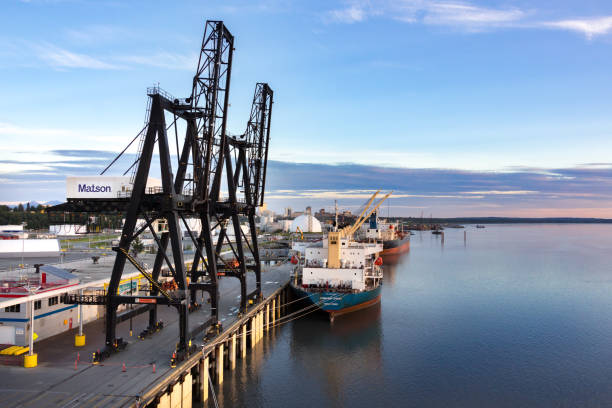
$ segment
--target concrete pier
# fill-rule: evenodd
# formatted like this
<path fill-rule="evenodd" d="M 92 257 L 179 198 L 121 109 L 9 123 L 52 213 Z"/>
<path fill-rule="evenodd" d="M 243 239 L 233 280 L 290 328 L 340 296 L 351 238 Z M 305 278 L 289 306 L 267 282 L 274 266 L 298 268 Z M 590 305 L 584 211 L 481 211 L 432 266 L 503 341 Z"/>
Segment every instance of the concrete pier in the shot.
<path fill-rule="evenodd" d="M 251 339 L 250 346 L 252 350 L 255 347 L 256 341 L 256 318 L 257 317 L 253 316 L 250 321 L 250 341 Z"/>
<path fill-rule="evenodd" d="M 247 324 L 245 323 L 243 324 L 242 325 L 241 346 L 241 358 L 245 358 L 246 357 L 247 347 Z"/>
<path fill-rule="evenodd" d="M 236 365 L 236 352 L 237 336 L 235 332 L 234 332 L 231 339 L 229 353 L 230 353 L 229 357 L 230 367 L 232 370 L 235 369 Z"/>
<path fill-rule="evenodd" d="M 275 323 L 277 312 L 281 317 L 281 310 L 285 309 L 285 303 L 288 298 L 287 294 L 288 286 L 280 287 L 270 298 L 255 306 L 241 319 L 221 334 L 209 345 L 204 347 L 201 355 L 194 366 L 188 361 L 177 367 L 176 370 L 192 370 L 197 369 L 199 381 L 196 382 L 200 396 L 199 401 L 204 402 L 208 400 L 210 391 L 208 384 L 210 354 L 214 355 L 215 360 L 216 382 L 219 387 L 223 382 L 224 356 L 224 350 L 228 351 L 229 369 L 235 369 L 237 354 L 237 339 L 240 338 L 240 349 L 242 358 L 246 357 L 247 349 L 247 337 L 250 337 L 250 347 L 253 351 L 256 345 L 263 339 L 263 335 L 268 332 L 267 326 Z M 182 382 L 181 401 L 183 405 L 174 405 L 176 389 L 172 388 L 166 391 L 159 385 L 143 395 L 141 401 L 148 401 L 157 393 L 158 403 L 150 406 L 158 408 L 167 407 L 191 407 L 190 402 L 185 401 L 188 395 L 193 395 L 193 391 L 183 390 L 188 387 L 186 379 Z M 188 381 L 192 381 L 190 375 Z"/>
<path fill-rule="evenodd" d="M 217 347 L 215 355 L 215 362 L 217 373 L 217 384 L 219 385 L 223 383 L 224 357 L 224 347 L 223 343 L 222 343 L 217 346 Z"/>
<path fill-rule="evenodd" d="M 272 301 L 272 314 L 271 312 L 272 318 L 272 323 L 273 327 L 275 325 L 276 317 L 276 306 L 277 302 L 275 297 Z"/>
<path fill-rule="evenodd" d="M 56 358 L 54 363 L 46 361 L 36 369 L 37 385 L 32 387 L 29 371 L 22 368 L 23 374 L 10 368 L 10 375 L 0 367 L 5 392 L 0 393 L 0 406 L 11 406 L 45 408 L 59 406 L 152 407 L 188 407 L 209 400 L 212 396 L 210 374 L 214 376 L 215 390 L 223 381 L 224 367 L 235 370 L 238 351 L 244 360 L 250 348 L 254 350 L 257 344 L 254 332 L 259 333 L 259 341 L 270 331 L 265 329 L 265 315 L 269 315 L 270 322 L 276 322 L 284 296 L 280 295 L 288 289 L 289 267 L 281 266 L 273 271 L 267 272 L 270 283 L 262 285 L 264 300 L 250 306 L 248 312 L 238 316 L 235 312 L 236 299 L 241 291 L 237 281 L 230 278 L 222 279 L 220 313 L 223 326 L 219 333 L 203 341 L 203 333 L 195 334 L 192 341 L 197 350 L 174 368 L 170 368 L 170 357 L 177 340 L 176 334 L 179 322 L 173 309 L 159 308 L 160 318 L 166 323 L 163 330 L 144 340 L 132 340 L 125 350 L 110 356 L 103 364 L 91 365 L 91 353 L 104 346 L 103 321 L 87 324 L 83 331 L 88 333 L 88 345 L 78 348 L 74 347 L 74 332 L 67 333 L 61 345 L 56 338 L 47 350 L 44 344 L 35 343 L 40 356 Z M 207 317 L 209 312 L 204 305 L 201 311 L 194 312 L 190 317 L 191 329 Z M 148 322 L 146 313 L 133 318 L 135 327 L 145 327 Z M 129 325 L 126 321 L 118 326 L 118 335 L 129 339 Z M 66 348 L 66 353 L 56 353 L 59 348 Z M 80 361 L 75 362 L 77 351 L 80 351 Z M 124 363 L 127 371 L 121 371 Z"/>
<path fill-rule="evenodd" d="M 200 390 L 200 400 L 203 404 L 208 400 L 209 374 L 209 357 L 204 357 L 206 358 L 201 359 L 199 365 L 199 376 L 200 382 L 199 380 Z"/>

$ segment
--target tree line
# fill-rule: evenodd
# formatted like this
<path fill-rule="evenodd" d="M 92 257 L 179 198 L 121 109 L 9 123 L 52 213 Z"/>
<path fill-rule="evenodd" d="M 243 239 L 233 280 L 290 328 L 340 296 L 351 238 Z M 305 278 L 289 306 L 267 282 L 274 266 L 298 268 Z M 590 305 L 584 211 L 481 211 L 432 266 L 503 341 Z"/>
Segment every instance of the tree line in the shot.
<path fill-rule="evenodd" d="M 60 220 L 57 216 L 52 218 L 45 212 L 46 206 L 38 204 L 36 205 L 31 205 L 27 202 L 26 205 L 20 204 L 12 208 L 5 205 L 0 205 L 0 225 L 18 225 L 25 224 L 25 229 L 32 230 L 48 230 L 50 225 L 71 224 L 84 225 L 88 225 L 91 232 L 101 232 L 107 228 L 117 229 L 122 227 L 122 215 L 108 215 L 92 217 L 86 214 L 73 214 L 67 218 L 62 215 Z"/>

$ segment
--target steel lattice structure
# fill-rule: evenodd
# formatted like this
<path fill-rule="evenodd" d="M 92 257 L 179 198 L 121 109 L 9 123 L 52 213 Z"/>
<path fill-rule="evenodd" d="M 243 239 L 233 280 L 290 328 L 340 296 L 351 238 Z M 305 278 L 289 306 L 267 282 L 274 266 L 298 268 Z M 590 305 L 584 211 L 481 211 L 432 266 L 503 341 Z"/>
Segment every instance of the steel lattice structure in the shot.
<path fill-rule="evenodd" d="M 176 308 L 180 319 L 177 355 L 179 359 L 189 353 L 188 346 L 195 332 L 210 326 L 219 326 L 218 311 L 218 275 L 237 277 L 241 284 L 241 311 L 246 311 L 249 298 L 256 301 L 261 297 L 261 271 L 255 223 L 256 207 L 263 205 L 273 97 L 273 92 L 266 83 L 256 84 L 251 113 L 245 133 L 238 137 L 229 137 L 226 130 L 234 39 L 222 21 L 207 21 L 197 69 L 190 96 L 182 99 L 175 98 L 157 87 L 148 88 L 149 104 L 145 128 L 139 133 L 140 141 L 137 160 L 130 168 L 134 170 L 131 196 L 112 199 L 73 199 L 48 210 L 53 213 L 125 214 L 125 220 L 115 260 L 107 293 L 98 297 L 70 295 L 65 300 L 70 303 L 104 304 L 106 308 L 106 348 L 100 358 L 125 346 L 124 342 L 116 337 L 117 309 L 119 305 L 145 303 L 149 307 L 149 326 L 144 333 L 151 333 L 162 327 L 157 318 L 157 304 L 171 305 Z M 116 293 L 127 262 L 131 263 L 151 282 L 148 296 L 127 296 Z M 157 250 L 152 272 L 148 273 L 130 253 L 130 248 L 135 239 L 147 230 L 153 235 Z M 188 314 L 196 305 L 199 290 L 210 295 L 211 317 L 205 324 L 189 333 Z M 178 134 L 178 122 L 185 124 L 185 136 L 175 174 L 173 172 L 168 133 Z M 159 153 L 162 187 L 153 189 L 146 188 L 156 147 Z M 195 249 L 191 270 L 186 271 L 182 247 L 181 228 L 185 229 Z M 165 291 L 160 281 L 160 274 L 163 267 L 168 268 L 179 290 Z M 247 295 L 246 271 L 254 271 L 256 278 L 256 289 Z M 153 227 L 153 221 L 166 219 L 168 232 L 158 233 Z M 199 235 L 190 229 L 188 219 L 198 218 L 202 227 Z M 219 255 L 224 248 L 234 255 L 230 262 Z M 240 217 L 248 219 L 248 234 L 240 226 Z M 230 222 L 233 229 L 233 242 L 228 232 Z M 166 115 L 174 119 L 167 127 Z M 227 197 L 221 198 L 222 190 L 227 189 Z M 220 230 L 215 241 L 213 233 L 215 229 Z M 144 220 L 144 225 L 138 226 L 138 219 Z"/>

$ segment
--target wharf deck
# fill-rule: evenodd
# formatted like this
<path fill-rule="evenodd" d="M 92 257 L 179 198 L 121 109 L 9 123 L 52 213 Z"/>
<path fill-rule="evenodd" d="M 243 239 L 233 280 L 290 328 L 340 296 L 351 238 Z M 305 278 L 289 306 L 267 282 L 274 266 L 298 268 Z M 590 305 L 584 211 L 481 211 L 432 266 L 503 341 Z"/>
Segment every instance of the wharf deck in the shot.
<path fill-rule="evenodd" d="M 122 407 L 135 405 L 139 398 L 164 378 L 172 374 L 174 369 L 170 368 L 170 358 L 178 338 L 178 315 L 174 308 L 158 306 L 158 315 L 165 325 L 163 330 L 144 340 L 138 340 L 137 335 L 148 323 L 148 313 L 133 318 L 133 337 L 129 336 L 129 320 L 117 325 L 117 335 L 130 343 L 126 350 L 113 355 L 98 365 L 91 365 L 92 353 L 104 346 L 104 327 L 102 319 L 86 325 L 84 331 L 87 337 L 87 345 L 81 348 L 73 347 L 75 330 L 35 343 L 34 350 L 38 353 L 39 365 L 34 368 L 0 366 L 0 375 L 3 380 L 0 386 L 0 407 L 13 407 Z M 227 277 L 220 280 L 220 319 L 225 329 L 238 321 L 237 315 L 240 292 L 239 280 Z M 262 295 L 266 298 L 288 282 L 292 264 L 284 264 L 266 269 L 262 272 Z M 190 331 L 207 320 L 209 315 L 209 309 L 205 303 L 202 308 L 189 315 Z M 248 275 L 248 292 L 252 291 L 255 285 L 253 273 Z M 200 333 L 194 340 L 195 345 L 202 346 L 202 337 Z M 80 353 L 80 361 L 75 365 L 77 353 Z M 126 371 L 121 370 L 125 363 Z"/>

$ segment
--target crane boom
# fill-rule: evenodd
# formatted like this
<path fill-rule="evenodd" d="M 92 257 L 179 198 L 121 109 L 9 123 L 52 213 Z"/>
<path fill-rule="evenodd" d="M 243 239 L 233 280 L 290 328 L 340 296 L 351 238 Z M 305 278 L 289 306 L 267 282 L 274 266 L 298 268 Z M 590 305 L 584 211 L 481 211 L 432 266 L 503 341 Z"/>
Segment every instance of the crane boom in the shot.
<path fill-rule="evenodd" d="M 369 218 L 372 213 L 377 210 L 382 203 L 394 192 L 392 191 L 391 191 L 384 196 L 368 213 L 366 217 L 365 217 L 355 224 L 353 226 L 349 227 L 349 229 L 345 235 L 345 236 L 349 236 L 355 233 L 361 226 L 365 221 L 365 220 Z"/>
<path fill-rule="evenodd" d="M 355 222 L 355 224 L 356 224 L 361 221 L 362 218 L 374 200 L 376 196 L 380 193 L 381 190 L 377 190 L 370 198 L 366 204 L 363 210 L 360 214 Z M 350 228 L 350 225 L 349 227 L 345 227 L 345 229 L 348 228 Z"/>

